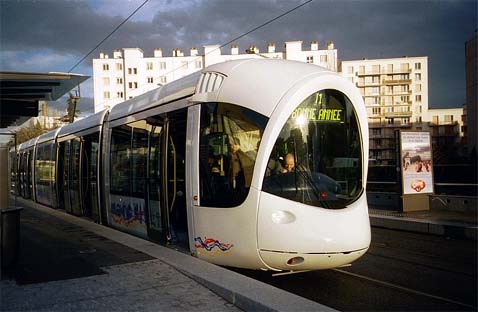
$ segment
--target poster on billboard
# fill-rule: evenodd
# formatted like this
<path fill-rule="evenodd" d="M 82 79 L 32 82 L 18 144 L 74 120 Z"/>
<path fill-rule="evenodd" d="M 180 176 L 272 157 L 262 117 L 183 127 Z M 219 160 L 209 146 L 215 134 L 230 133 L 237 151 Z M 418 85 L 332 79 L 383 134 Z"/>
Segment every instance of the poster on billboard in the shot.
<path fill-rule="evenodd" d="M 403 195 L 414 194 L 430 194 L 434 192 L 433 183 L 433 176 L 432 153 L 430 133 L 428 132 L 417 132 L 401 131 L 401 151 L 403 191 Z"/>

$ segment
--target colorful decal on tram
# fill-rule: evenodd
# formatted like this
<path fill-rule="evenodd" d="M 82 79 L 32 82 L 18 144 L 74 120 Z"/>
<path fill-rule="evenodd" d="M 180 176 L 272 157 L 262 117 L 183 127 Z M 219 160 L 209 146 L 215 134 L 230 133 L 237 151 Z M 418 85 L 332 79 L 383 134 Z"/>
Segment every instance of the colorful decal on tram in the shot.
<path fill-rule="evenodd" d="M 210 238 L 204 237 L 204 241 L 201 237 L 197 237 L 194 239 L 196 243 L 195 246 L 198 250 L 198 254 L 201 254 L 200 249 L 207 251 L 208 255 L 212 256 L 218 253 L 218 252 L 223 253 L 229 252 L 234 245 L 232 244 L 221 243 L 220 241 L 213 238 Z"/>

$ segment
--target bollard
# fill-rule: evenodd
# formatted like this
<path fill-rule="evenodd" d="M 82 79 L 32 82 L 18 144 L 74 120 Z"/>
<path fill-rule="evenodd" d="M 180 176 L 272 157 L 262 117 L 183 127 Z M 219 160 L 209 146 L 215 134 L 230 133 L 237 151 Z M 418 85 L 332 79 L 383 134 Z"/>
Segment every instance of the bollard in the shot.
<path fill-rule="evenodd" d="M 2 278 L 5 270 L 11 267 L 15 264 L 18 259 L 19 252 L 20 238 L 20 214 L 23 208 L 10 208 L 5 210 L 0 210 L 1 216 L 0 214 L 1 238 L 1 246 L 0 250 L 1 260 Z"/>

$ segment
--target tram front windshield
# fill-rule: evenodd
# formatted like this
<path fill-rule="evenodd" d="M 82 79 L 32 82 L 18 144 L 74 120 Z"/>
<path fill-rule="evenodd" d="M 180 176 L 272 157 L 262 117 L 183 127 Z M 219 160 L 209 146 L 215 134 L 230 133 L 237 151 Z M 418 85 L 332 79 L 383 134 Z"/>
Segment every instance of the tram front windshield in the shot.
<path fill-rule="evenodd" d="M 305 99 L 293 112 L 283 127 L 276 141 L 269 159 L 262 190 L 269 193 L 298 202 L 319 207 L 334 209 L 344 208 L 359 197 L 363 190 L 362 175 L 362 147 L 357 116 L 349 99 L 342 93 L 336 90 L 327 89 L 316 92 Z"/>

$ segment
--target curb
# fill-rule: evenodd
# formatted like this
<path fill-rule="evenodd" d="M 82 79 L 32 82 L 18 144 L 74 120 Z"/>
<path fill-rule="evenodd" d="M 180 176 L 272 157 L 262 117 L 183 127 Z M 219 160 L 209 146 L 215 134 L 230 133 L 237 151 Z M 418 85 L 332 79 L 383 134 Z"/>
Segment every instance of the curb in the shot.
<path fill-rule="evenodd" d="M 469 225 L 456 222 L 444 222 L 416 219 L 403 217 L 399 218 L 391 216 L 387 216 L 372 214 L 370 214 L 370 220 L 371 226 L 405 231 L 429 234 L 455 238 L 472 240 L 477 241 L 478 239 L 478 227 L 474 225 Z"/>

